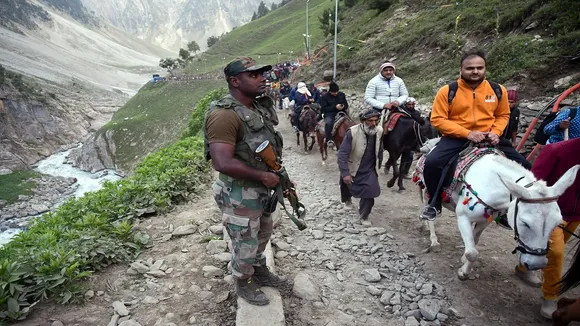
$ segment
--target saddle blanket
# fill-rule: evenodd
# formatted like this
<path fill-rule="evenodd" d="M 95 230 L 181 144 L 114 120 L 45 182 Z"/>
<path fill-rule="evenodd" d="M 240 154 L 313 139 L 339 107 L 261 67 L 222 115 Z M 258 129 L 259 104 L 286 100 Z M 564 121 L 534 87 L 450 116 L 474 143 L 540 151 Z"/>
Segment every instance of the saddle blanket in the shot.
<path fill-rule="evenodd" d="M 451 198 L 452 194 L 457 187 L 458 184 L 463 181 L 463 178 L 469 167 L 476 161 L 485 155 L 493 154 L 505 156 L 504 153 L 497 149 L 492 147 L 474 147 L 469 150 L 465 150 L 460 155 L 453 177 L 451 184 L 443 189 L 442 197 Z M 422 188 L 424 188 L 423 175 L 424 168 L 427 155 L 422 155 L 418 161 L 416 169 L 413 175 L 413 182 Z"/>
<path fill-rule="evenodd" d="M 407 115 L 403 113 L 397 112 L 395 112 L 390 114 L 389 115 L 386 122 L 385 122 L 383 126 L 384 133 L 386 136 L 386 134 L 394 129 L 400 117 L 407 117 Z"/>

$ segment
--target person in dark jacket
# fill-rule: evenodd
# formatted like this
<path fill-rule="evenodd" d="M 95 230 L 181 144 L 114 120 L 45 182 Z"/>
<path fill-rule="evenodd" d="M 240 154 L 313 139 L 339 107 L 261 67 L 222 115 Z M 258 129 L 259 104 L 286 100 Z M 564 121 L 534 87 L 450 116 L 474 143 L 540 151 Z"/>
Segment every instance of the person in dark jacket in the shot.
<path fill-rule="evenodd" d="M 306 86 L 306 83 L 300 82 L 297 86 L 295 97 L 294 115 L 292 120 L 293 124 L 293 128 L 296 133 L 300 132 L 299 131 L 299 118 L 303 107 L 312 103 L 314 103 L 314 98 L 313 100 L 312 95 Z"/>
<path fill-rule="evenodd" d="M 508 90 L 507 93 L 508 97 L 508 101 L 510 109 L 510 116 L 507 127 L 502 135 L 503 138 L 510 140 L 513 147 L 516 147 L 517 133 L 519 127 L 520 111 L 518 108 L 518 96 L 516 90 Z"/>
<path fill-rule="evenodd" d="M 320 91 L 315 87 L 314 83 L 309 83 L 307 89 L 308 87 L 308 89 L 312 95 L 312 97 L 314 101 L 314 103 L 319 103 L 320 97 Z"/>
<path fill-rule="evenodd" d="M 543 298 L 540 310 L 541 315 L 548 319 L 552 319 L 552 314 L 557 308 L 558 293 L 560 288 L 559 282 L 561 277 L 565 259 L 565 245 L 570 238 L 571 234 L 558 227 L 552 231 L 549 242 L 549 250 L 547 254 L 548 264 L 543 270 L 543 282 L 519 264 L 516 268 L 516 275 L 529 285 L 542 287 Z M 542 150 L 533 165 L 531 170 L 538 179 L 545 180 L 548 186 L 552 186 L 571 168 L 580 163 L 580 137 L 569 140 L 546 145 Z M 575 182 L 558 198 L 558 205 L 561 211 L 563 222 L 561 226 L 573 233 L 580 224 L 580 177 L 576 177 Z"/>
<path fill-rule="evenodd" d="M 321 110 L 324 116 L 325 124 L 325 135 L 327 143 L 329 147 L 335 146 L 331 135 L 335 118 L 338 112 L 344 112 L 348 114 L 348 105 L 345 94 L 343 92 L 339 92 L 339 87 L 336 83 L 332 82 L 329 85 L 329 91 L 323 95 L 320 99 Z"/>
<path fill-rule="evenodd" d="M 408 97 L 405 104 L 398 108 L 400 112 L 405 112 L 410 114 L 412 118 L 422 126 L 425 124 L 425 119 L 421 116 L 421 112 L 415 109 L 416 99 L 412 97 Z M 403 178 L 410 179 L 411 177 L 409 173 L 412 164 L 413 158 L 413 152 L 409 152 L 407 153 L 403 153 L 404 157 L 403 155 L 400 159 L 407 163 L 402 167 L 401 173 Z"/>

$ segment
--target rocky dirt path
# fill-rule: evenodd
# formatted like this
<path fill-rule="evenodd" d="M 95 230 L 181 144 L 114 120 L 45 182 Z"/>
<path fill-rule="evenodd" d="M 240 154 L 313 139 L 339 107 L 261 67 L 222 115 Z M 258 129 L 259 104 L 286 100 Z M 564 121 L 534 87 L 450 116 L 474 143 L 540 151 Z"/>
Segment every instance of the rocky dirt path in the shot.
<path fill-rule="evenodd" d="M 512 255 L 513 241 L 511 233 L 492 225 L 482 236 L 479 247 L 481 256 L 472 280 L 460 282 L 456 275 L 462 253 L 462 244 L 454 218 L 446 212 L 437 222 L 441 252 L 426 252 L 429 243 L 426 235 L 418 230 L 419 198 L 407 180 L 408 190 L 402 193 L 386 188 L 387 176 L 381 175 L 382 194 L 377 200 L 371 219 L 374 226 L 367 228 L 348 222 L 356 214 L 356 209 L 349 209 L 340 203 L 335 152 L 331 151 L 327 166 L 322 166 L 317 148 L 306 156 L 296 143 L 288 122 L 284 120 L 279 127 L 285 136 L 285 163 L 308 209 L 308 229 L 299 232 L 288 219 L 282 218 L 272 239 L 278 272 L 288 276 L 292 283 L 281 289 L 287 325 L 337 326 L 350 325 L 550 325 L 539 315 L 540 291 L 523 285 L 512 274 L 517 258 Z M 86 304 L 63 306 L 51 303 L 42 303 L 21 325 L 105 325 L 110 326 L 235 325 L 237 304 L 227 267 L 229 255 L 221 235 L 220 216 L 208 188 L 201 198 L 189 204 L 178 206 L 173 212 L 145 219 L 137 226 L 151 237 L 151 245 L 130 265 L 117 265 L 97 273 L 87 281 Z"/>

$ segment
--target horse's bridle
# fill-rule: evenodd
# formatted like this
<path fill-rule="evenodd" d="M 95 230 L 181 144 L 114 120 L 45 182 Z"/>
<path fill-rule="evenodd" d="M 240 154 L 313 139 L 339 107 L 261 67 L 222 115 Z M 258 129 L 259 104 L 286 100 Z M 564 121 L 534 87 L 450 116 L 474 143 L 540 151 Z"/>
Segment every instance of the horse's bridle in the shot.
<path fill-rule="evenodd" d="M 558 195 L 553 197 L 530 199 L 516 198 L 514 214 L 514 239 L 517 243 L 516 248 L 512 252 L 513 255 L 518 251 L 524 254 L 528 254 L 536 256 L 544 256 L 548 253 L 549 247 L 549 241 L 547 244 L 546 248 L 532 248 L 528 246 L 520 239 L 517 224 L 518 206 L 519 202 L 528 203 L 548 203 L 557 201 L 559 199 Z M 537 181 L 534 181 L 524 186 L 527 189 Z M 517 183 L 525 177 L 521 177 L 515 182 Z M 512 200 L 512 196 L 510 193 L 510 203 Z"/>

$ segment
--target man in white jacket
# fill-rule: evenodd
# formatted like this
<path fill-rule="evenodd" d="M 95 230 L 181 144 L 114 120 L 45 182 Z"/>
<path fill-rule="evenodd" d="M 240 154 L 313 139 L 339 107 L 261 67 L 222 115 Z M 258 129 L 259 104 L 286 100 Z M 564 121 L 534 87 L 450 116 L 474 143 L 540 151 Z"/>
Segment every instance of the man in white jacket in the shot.
<path fill-rule="evenodd" d="M 408 92 L 403 80 L 395 75 L 396 70 L 395 65 L 387 61 L 380 66 L 379 73 L 368 82 L 365 93 L 365 102 L 380 112 L 386 109 L 391 110 L 405 103 L 408 96 Z M 382 116 L 387 113 L 381 113 Z"/>

